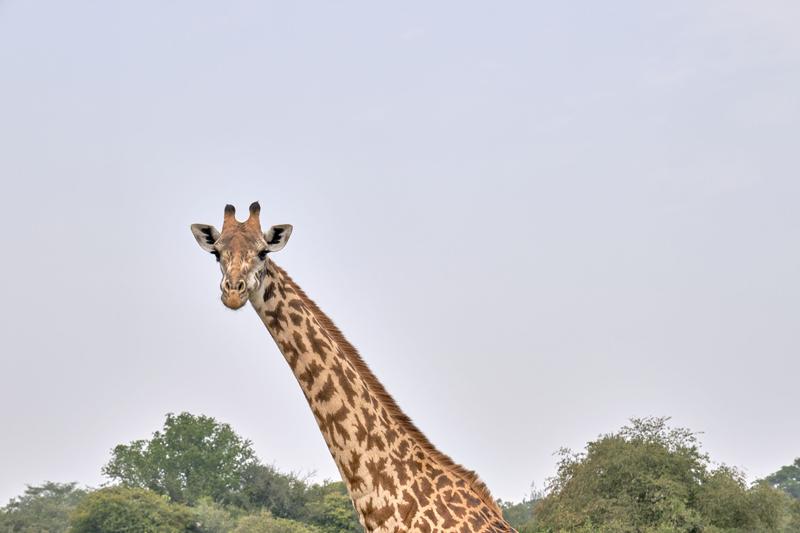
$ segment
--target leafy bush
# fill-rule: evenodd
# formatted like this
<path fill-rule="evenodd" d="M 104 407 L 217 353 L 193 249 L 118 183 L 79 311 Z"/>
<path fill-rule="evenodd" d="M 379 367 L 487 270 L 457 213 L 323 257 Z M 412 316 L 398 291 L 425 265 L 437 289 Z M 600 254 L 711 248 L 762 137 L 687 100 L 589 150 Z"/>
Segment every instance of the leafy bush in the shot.
<path fill-rule="evenodd" d="M 63 533 L 67 531 L 69 524 L 69 515 L 86 495 L 87 491 L 76 488 L 77 483 L 61 483 L 47 482 L 38 486 L 28 486 L 23 495 L 13 499 L 4 507 L 0 511 L 0 533 L 18 532 L 23 533 L 36 533 L 40 532 L 57 533 Z"/>
<path fill-rule="evenodd" d="M 533 515 L 534 508 L 539 498 L 535 494 L 519 503 L 499 501 L 499 505 L 502 511 L 505 520 L 520 533 L 529 533 L 535 531 L 534 513 Z"/>
<path fill-rule="evenodd" d="M 550 481 L 549 492 L 534 508 L 536 528 L 546 532 L 584 532 L 619 533 L 635 531 L 645 533 L 703 532 L 707 533 L 786 532 L 791 519 L 789 498 L 764 483 L 748 489 L 741 474 L 737 470 L 723 466 L 711 470 L 707 455 L 702 451 L 696 434 L 686 429 L 668 427 L 666 418 L 633 419 L 631 425 L 588 444 L 581 454 L 562 449 L 556 477 Z"/>
<path fill-rule="evenodd" d="M 116 486 L 102 489 L 89 494 L 78 505 L 72 515 L 70 533 L 156 533 L 182 533 L 190 531 L 194 524 L 193 516 L 190 510 L 184 506 L 172 503 L 165 497 L 145 489 Z"/>
<path fill-rule="evenodd" d="M 233 530 L 236 524 L 237 516 L 242 514 L 241 510 L 233 509 L 229 509 L 207 498 L 203 498 L 197 502 L 192 509 L 196 530 L 200 533 L 227 533 Z"/>
<path fill-rule="evenodd" d="M 242 485 L 242 489 L 238 503 L 243 507 L 250 509 L 266 508 L 275 516 L 287 518 L 299 518 L 303 513 L 303 508 L 307 501 L 308 484 L 306 480 L 292 473 L 286 474 L 279 471 L 275 467 L 259 464 L 252 464 L 245 470 Z"/>
<path fill-rule="evenodd" d="M 233 533 L 319 533 L 320 530 L 315 527 L 295 521 L 283 518 L 278 518 L 274 517 L 267 511 L 263 511 L 255 515 L 246 516 L 240 519 Z"/>
<path fill-rule="evenodd" d="M 283 474 L 271 466 L 253 465 L 247 471 L 242 491 L 242 505 L 251 510 L 264 508 L 274 516 L 299 521 L 317 526 L 325 533 L 355 533 L 363 531 L 344 484 L 340 482 L 311 483 L 295 474 Z"/>
<path fill-rule="evenodd" d="M 316 525 L 325 533 L 355 533 L 363 531 L 345 486 L 343 482 L 328 482 L 321 484 L 316 484 L 309 487 L 307 499 L 302 516 L 303 520 Z"/>
<path fill-rule="evenodd" d="M 776 472 L 766 478 L 765 481 L 774 487 L 780 489 L 796 499 L 800 499 L 800 458 L 796 458 L 792 465 L 787 465 L 783 467 Z"/>

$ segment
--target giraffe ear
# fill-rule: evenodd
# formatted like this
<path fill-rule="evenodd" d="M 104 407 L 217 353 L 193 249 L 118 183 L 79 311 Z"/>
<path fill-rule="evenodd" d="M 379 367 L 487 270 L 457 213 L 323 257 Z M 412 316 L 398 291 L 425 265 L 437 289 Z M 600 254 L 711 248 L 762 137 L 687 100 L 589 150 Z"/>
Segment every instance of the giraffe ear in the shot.
<path fill-rule="evenodd" d="M 292 232 L 293 226 L 289 224 L 273 225 L 264 235 L 267 245 L 267 250 L 271 252 L 277 252 L 284 248 Z"/>
<path fill-rule="evenodd" d="M 192 224 L 191 229 L 192 233 L 196 239 L 201 248 L 206 251 L 212 253 L 216 252 L 213 246 L 221 234 L 219 232 L 214 226 L 203 224 Z"/>

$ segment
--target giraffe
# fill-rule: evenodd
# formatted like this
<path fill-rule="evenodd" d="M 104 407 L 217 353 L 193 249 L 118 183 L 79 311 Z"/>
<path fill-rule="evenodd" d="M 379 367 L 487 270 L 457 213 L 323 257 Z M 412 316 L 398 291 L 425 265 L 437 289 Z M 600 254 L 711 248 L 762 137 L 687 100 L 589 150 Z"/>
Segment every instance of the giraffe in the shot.
<path fill-rule="evenodd" d="M 484 533 L 513 532 L 487 488 L 475 473 L 464 468 L 436 449 L 395 402 L 358 353 L 331 320 L 268 255 L 283 249 L 292 233 L 292 225 L 275 225 L 264 233 L 260 227 L 260 205 L 256 201 L 249 207 L 249 218 L 244 222 L 237 222 L 233 205 L 225 206 L 222 232 L 206 224 L 193 224 L 190 228 L 201 248 L 215 256 L 222 271 L 221 300 L 229 309 L 239 309 L 249 301 L 261 319 L 294 373 L 347 488 L 362 525 L 369 532 L 475 532 Z"/>

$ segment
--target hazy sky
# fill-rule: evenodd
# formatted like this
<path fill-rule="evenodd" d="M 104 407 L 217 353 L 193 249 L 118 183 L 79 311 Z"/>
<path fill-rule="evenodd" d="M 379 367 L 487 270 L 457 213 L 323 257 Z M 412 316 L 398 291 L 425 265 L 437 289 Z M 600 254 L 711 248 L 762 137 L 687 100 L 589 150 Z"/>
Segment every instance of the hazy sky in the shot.
<path fill-rule="evenodd" d="M 223 204 L 261 201 L 263 222 L 295 224 L 289 246 L 274 257 L 341 327 L 402 406 L 439 448 L 483 477 L 497 497 L 518 500 L 555 471 L 553 452 L 561 446 L 577 447 L 635 416 L 662 415 L 699 432 L 712 459 L 744 468 L 751 480 L 799 457 L 798 380 L 800 369 L 800 103 L 800 5 L 796 1 L 626 2 L 380 2 L 58 2 L 0 1 L 0 199 L 4 223 L 0 317 L 0 504 L 34 482 L 75 480 L 97 486 L 113 445 L 149 436 L 171 411 L 214 415 L 251 440 L 261 460 L 287 470 L 316 471 L 319 479 L 339 477 L 298 385 L 253 310 L 227 311 L 219 301 L 219 269 L 189 233 L 190 222 L 221 224 Z"/>

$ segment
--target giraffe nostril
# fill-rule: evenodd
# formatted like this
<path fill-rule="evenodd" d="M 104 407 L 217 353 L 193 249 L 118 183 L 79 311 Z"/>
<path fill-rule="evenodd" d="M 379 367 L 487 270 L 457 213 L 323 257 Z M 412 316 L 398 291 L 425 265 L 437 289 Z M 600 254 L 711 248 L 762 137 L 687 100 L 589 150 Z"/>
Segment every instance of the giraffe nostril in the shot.
<path fill-rule="evenodd" d="M 226 278 L 221 284 L 221 288 L 224 293 L 229 294 L 233 293 L 237 293 L 243 297 L 246 292 L 247 288 L 246 281 L 241 279 L 236 281 L 232 281 Z"/>

